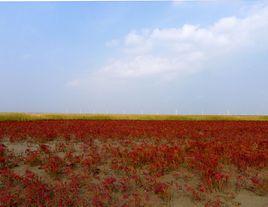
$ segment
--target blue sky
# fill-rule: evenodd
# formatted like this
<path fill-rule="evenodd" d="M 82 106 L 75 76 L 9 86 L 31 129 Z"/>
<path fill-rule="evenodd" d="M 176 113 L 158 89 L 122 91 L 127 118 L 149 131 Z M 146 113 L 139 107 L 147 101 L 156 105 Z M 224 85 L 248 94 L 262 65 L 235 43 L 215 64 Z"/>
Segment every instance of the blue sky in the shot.
<path fill-rule="evenodd" d="M 220 113 L 243 114 L 268 114 L 268 4 L 264 1 L 204 1 L 192 2 L 182 1 L 180 2 L 86 2 L 0 3 L 0 92 L 1 96 L 0 111 L 39 112 L 114 113 L 149 113 L 216 114 Z"/>

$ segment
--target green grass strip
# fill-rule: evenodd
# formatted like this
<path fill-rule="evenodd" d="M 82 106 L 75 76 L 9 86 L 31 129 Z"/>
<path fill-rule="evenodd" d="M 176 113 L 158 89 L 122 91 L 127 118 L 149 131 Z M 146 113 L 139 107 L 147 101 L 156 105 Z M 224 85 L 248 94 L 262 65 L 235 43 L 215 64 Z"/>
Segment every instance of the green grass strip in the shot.
<path fill-rule="evenodd" d="M 58 114 L 43 114 L 21 113 L 0 113 L 0 121 L 23 121 L 46 120 L 219 120 L 242 121 L 268 121 L 268 115 L 259 116 L 261 115 L 164 115 L 146 114 L 142 115 L 138 114 Z"/>

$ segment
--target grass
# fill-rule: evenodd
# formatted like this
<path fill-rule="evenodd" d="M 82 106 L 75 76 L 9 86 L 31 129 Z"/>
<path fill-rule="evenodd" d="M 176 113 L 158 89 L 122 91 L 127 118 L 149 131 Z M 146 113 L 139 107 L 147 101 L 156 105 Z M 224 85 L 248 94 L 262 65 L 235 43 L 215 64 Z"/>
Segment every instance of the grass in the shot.
<path fill-rule="evenodd" d="M 144 115 L 136 114 L 59 114 L 44 114 L 22 113 L 0 113 L 0 121 L 23 121 L 46 120 L 75 120 L 73 119 L 82 120 L 217 120 L 250 121 L 268 121 L 268 115 L 262 115 L 264 116 L 256 115 L 162 115 L 148 114 Z"/>

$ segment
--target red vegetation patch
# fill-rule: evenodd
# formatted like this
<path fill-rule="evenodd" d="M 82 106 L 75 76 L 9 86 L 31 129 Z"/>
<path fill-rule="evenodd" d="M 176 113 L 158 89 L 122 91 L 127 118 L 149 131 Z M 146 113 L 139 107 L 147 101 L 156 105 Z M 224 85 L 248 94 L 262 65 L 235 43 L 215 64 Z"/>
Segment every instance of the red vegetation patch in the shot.
<path fill-rule="evenodd" d="M 178 195 L 184 195 L 205 206 L 228 206 L 234 197 L 227 199 L 221 195 L 235 193 L 242 189 L 250 191 L 262 196 L 267 195 L 268 187 L 267 169 L 268 157 L 268 122 L 240 121 L 109 121 L 52 120 L 48 121 L 10 122 L 0 122 L 0 206 L 161 206 L 171 205 L 172 198 Z M 23 152 L 15 149 L 23 144 L 27 147 Z"/>

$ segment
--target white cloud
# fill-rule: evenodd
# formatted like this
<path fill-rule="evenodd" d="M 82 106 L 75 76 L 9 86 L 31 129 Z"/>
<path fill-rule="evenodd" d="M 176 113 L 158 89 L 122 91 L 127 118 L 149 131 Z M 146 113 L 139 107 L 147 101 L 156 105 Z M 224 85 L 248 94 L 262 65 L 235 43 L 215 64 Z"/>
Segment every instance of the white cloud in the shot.
<path fill-rule="evenodd" d="M 125 38 L 125 44 L 126 46 L 141 45 L 143 43 L 144 39 L 144 37 L 135 33 L 136 32 L 132 32 L 128 34 Z"/>
<path fill-rule="evenodd" d="M 210 65 L 216 65 L 222 63 L 230 57 L 235 57 L 240 55 L 245 51 L 251 50 L 268 49 L 268 7 L 256 7 L 245 18 L 239 18 L 235 16 L 222 18 L 212 24 L 205 27 L 197 25 L 186 24 L 180 27 L 174 28 L 162 28 L 146 29 L 139 31 L 132 31 L 121 38 L 107 43 L 107 47 L 116 47 L 122 53 L 116 54 L 116 58 L 112 58 L 100 68 L 96 71 L 90 74 L 90 78 L 84 77 L 72 81 L 67 84 L 70 86 L 87 85 L 87 83 L 104 87 L 105 84 L 112 83 L 116 80 L 122 80 L 154 78 L 166 80 L 175 79 L 179 77 L 183 77 L 200 72 L 204 70 L 214 68 Z"/>
<path fill-rule="evenodd" d="M 185 74 L 194 73 L 203 70 L 213 60 L 217 58 L 223 59 L 226 56 L 237 53 L 246 49 L 253 49 L 259 46 L 261 40 L 267 44 L 268 38 L 268 7 L 263 7 L 251 13 L 245 18 L 231 17 L 222 18 L 213 24 L 206 27 L 202 27 L 198 25 L 187 24 L 177 28 L 157 28 L 149 30 L 133 31 L 121 39 L 119 47 L 122 52 L 121 56 L 110 61 L 99 70 L 96 74 L 104 77 L 131 78 L 144 77 L 153 75 L 170 76 L 171 74 L 179 76 Z"/>
<path fill-rule="evenodd" d="M 111 40 L 107 42 L 106 41 L 106 46 L 109 47 L 115 47 L 119 45 L 119 40 L 115 39 L 113 39 Z"/>
<path fill-rule="evenodd" d="M 190 2 L 194 0 L 172 0 L 171 2 L 173 6 L 177 6 L 180 5 L 185 2 Z"/>
<path fill-rule="evenodd" d="M 81 81 L 82 80 L 76 79 L 72 80 L 67 83 L 67 87 L 68 86 L 76 87 L 80 85 Z"/>

